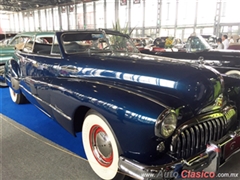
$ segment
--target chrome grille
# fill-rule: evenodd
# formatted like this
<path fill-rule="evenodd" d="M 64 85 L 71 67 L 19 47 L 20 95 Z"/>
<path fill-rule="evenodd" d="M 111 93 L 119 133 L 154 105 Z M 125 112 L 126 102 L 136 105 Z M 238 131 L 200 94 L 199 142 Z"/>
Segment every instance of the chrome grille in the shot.
<path fill-rule="evenodd" d="M 171 152 L 178 158 L 187 158 L 205 149 L 206 147 L 207 142 L 211 141 L 215 141 L 219 139 L 224 136 L 226 124 L 226 120 L 224 116 L 221 117 L 202 122 L 198 124 L 193 125 L 189 127 L 188 127 L 179 133 L 174 136 L 173 136 L 171 144 Z"/>

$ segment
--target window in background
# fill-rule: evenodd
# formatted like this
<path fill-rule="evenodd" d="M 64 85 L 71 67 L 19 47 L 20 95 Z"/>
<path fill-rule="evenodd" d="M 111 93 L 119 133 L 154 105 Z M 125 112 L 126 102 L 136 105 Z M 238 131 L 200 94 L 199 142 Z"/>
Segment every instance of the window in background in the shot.
<path fill-rule="evenodd" d="M 222 2 L 221 15 L 222 17 L 226 17 L 226 2 Z"/>
<path fill-rule="evenodd" d="M 96 2 L 96 28 L 102 28 L 106 27 L 104 25 L 104 3 L 100 1 L 101 2 Z"/>
<path fill-rule="evenodd" d="M 120 27 L 123 28 L 127 27 L 128 25 L 128 18 L 129 14 L 128 11 L 129 5 L 127 4 L 128 5 L 123 5 L 121 6 L 120 4 L 119 9 L 119 17 Z"/>
<path fill-rule="evenodd" d="M 83 16 L 84 18 L 83 9 L 83 4 L 78 4 L 77 7 L 77 21 L 78 25 L 77 23 L 78 29 L 84 29 L 85 25 L 84 27 L 84 23 Z"/>
<path fill-rule="evenodd" d="M 184 28 L 184 32 L 183 41 L 187 41 L 188 37 L 194 32 L 194 29 L 192 28 L 186 28 L 185 30 Z"/>
<path fill-rule="evenodd" d="M 91 1 L 90 3 L 86 3 L 86 15 L 85 13 L 86 17 L 86 29 L 94 29 L 94 17 L 93 4 Z"/>
<path fill-rule="evenodd" d="M 19 25 L 20 29 L 19 27 L 20 32 L 23 32 L 24 30 L 23 16 L 22 12 L 18 12 L 19 18 Z"/>
<path fill-rule="evenodd" d="M 174 37 L 174 29 L 161 29 L 161 33 L 160 37 L 169 36 L 170 37 Z"/>
<path fill-rule="evenodd" d="M 176 32 L 176 38 L 178 38 L 182 40 L 183 38 L 183 32 L 184 34 L 183 29 L 177 29 Z"/>
<path fill-rule="evenodd" d="M 210 28 L 203 28 L 202 33 L 204 35 L 212 35 L 214 31 L 213 27 L 208 27 Z"/>
<path fill-rule="evenodd" d="M 151 1 L 147 1 L 145 4 L 145 27 L 155 27 L 157 24 L 157 10 L 158 2 L 157 0 L 153 0 Z"/>
<path fill-rule="evenodd" d="M 34 19 L 33 16 L 34 16 L 33 11 L 29 11 L 29 16 L 28 14 L 29 19 L 28 23 L 29 21 L 29 31 L 35 31 Z"/>
<path fill-rule="evenodd" d="M 231 34 L 234 35 L 238 35 L 239 27 L 237 26 L 232 26 L 232 29 Z"/>
<path fill-rule="evenodd" d="M 15 32 L 17 32 L 21 31 L 20 28 L 19 20 L 18 13 L 14 13 L 14 24 L 15 24 L 14 28 Z"/>
<path fill-rule="evenodd" d="M 1 15 L 0 18 L 0 34 L 1 32 L 1 31 L 6 32 L 10 31 L 10 18 L 9 14 L 0 14 Z"/>
<path fill-rule="evenodd" d="M 15 32 L 13 31 L 17 31 L 15 29 L 14 18 L 14 14 L 13 13 L 9 15 L 10 20 L 9 18 L 10 22 L 10 31 Z"/>
<path fill-rule="evenodd" d="M 240 1 L 238 0 L 225 0 L 222 2 L 221 13 L 220 23 L 239 23 L 240 19 L 239 18 L 239 13 Z"/>
<path fill-rule="evenodd" d="M 209 24 L 213 25 L 214 23 L 215 16 L 216 10 L 216 0 L 212 0 L 207 2 L 207 6 L 206 3 L 206 1 L 198 1 L 198 6 L 197 23 L 199 25 L 209 25 Z"/>
<path fill-rule="evenodd" d="M 47 22 L 47 29 L 48 31 L 52 31 L 53 29 L 53 22 L 52 13 L 52 9 L 50 8 L 46 10 L 46 14 L 47 20 L 46 18 Z"/>
<path fill-rule="evenodd" d="M 27 31 L 28 33 L 29 29 L 29 12 L 24 12 L 21 14 L 23 14 L 24 28 L 25 33 Z"/>
<path fill-rule="evenodd" d="M 42 31 L 46 31 L 46 16 L 44 8 L 43 10 L 40 10 L 40 16 L 41 20 L 40 29 Z"/>
<path fill-rule="evenodd" d="M 167 1 L 163 1 L 162 4 L 162 11 L 161 15 L 162 17 L 162 21 L 161 25 L 164 26 L 171 26 L 175 25 L 176 13 L 176 0 L 169 0 Z"/>
<path fill-rule="evenodd" d="M 32 13 L 34 13 L 34 21 L 35 31 L 38 31 L 40 27 L 39 21 L 39 17 L 38 10 L 36 10 Z"/>
<path fill-rule="evenodd" d="M 54 7 L 56 8 L 53 8 L 53 16 L 54 30 L 60 30 L 60 25 L 59 20 L 60 22 L 59 16 L 58 7 Z"/>
<path fill-rule="evenodd" d="M 106 28 L 112 29 L 113 27 L 113 23 L 115 23 L 115 2 L 113 1 L 108 1 L 106 7 L 106 22 L 107 22 L 106 26 L 107 26 Z M 120 20 L 122 17 L 124 20 L 124 17 L 120 16 Z M 125 7 L 127 6 L 122 6 Z"/>
<path fill-rule="evenodd" d="M 62 30 L 68 30 L 68 19 L 67 10 L 67 6 L 61 6 L 60 8 L 61 14 L 62 28 Z"/>
<path fill-rule="evenodd" d="M 131 26 L 132 28 L 137 27 L 142 27 L 143 25 L 143 3 L 140 3 L 140 1 L 136 1 L 134 5 L 134 0 L 131 6 Z"/>
<path fill-rule="evenodd" d="M 72 30 L 76 29 L 76 25 L 75 12 L 76 10 L 74 5 L 69 5 L 68 7 L 69 11 L 68 9 L 69 15 L 69 29 Z"/>
<path fill-rule="evenodd" d="M 182 0 L 178 2 L 178 17 L 177 24 L 181 26 L 182 25 L 187 26 L 185 25 L 189 25 L 193 26 L 195 21 L 196 4 L 196 0 Z M 205 2 L 205 4 L 207 7 L 208 5 L 207 3 L 207 6 Z M 205 9 L 204 12 L 206 12 Z M 215 13 L 215 10 L 214 11 Z"/>
<path fill-rule="evenodd" d="M 202 30 L 198 28 L 196 30 L 195 28 L 195 32 L 197 35 L 201 35 L 202 34 Z M 212 32 L 212 34 L 213 34 L 213 33 Z M 210 33 L 210 35 L 211 35 L 211 34 Z"/>

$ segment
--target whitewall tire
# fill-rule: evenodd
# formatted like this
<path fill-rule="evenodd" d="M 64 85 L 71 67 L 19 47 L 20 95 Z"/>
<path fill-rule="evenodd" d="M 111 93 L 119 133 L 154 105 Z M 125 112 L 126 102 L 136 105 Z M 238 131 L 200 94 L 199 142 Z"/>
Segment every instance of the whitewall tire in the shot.
<path fill-rule="evenodd" d="M 82 139 L 85 152 L 90 165 L 94 171 L 100 178 L 105 179 L 112 179 L 116 177 L 118 173 L 119 150 L 117 142 L 111 129 L 104 118 L 98 113 L 96 111 L 90 110 L 88 114 L 86 116 L 83 124 L 82 131 Z"/>
<path fill-rule="evenodd" d="M 13 89 L 10 87 L 9 88 L 10 96 L 13 102 L 17 104 L 22 104 L 27 102 L 27 101 L 25 97 L 22 93 L 15 93 Z"/>

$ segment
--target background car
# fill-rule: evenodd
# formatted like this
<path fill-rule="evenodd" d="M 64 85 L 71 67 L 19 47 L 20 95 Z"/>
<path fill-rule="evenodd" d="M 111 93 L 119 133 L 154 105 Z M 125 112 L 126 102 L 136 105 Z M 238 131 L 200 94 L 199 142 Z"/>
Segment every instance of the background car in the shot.
<path fill-rule="evenodd" d="M 209 44 L 213 49 L 217 48 L 218 44 L 217 43 L 217 37 L 214 35 L 208 35 L 204 34 L 206 35 L 201 35 Z"/>
<path fill-rule="evenodd" d="M 184 48 L 184 44 L 181 39 L 172 37 L 165 36 L 163 37 L 159 37 L 154 40 L 153 43 L 145 46 L 144 49 L 139 50 L 144 53 L 151 54 L 151 52 L 157 52 L 174 51 L 180 51 Z"/>
<path fill-rule="evenodd" d="M 47 41 L 50 39 L 45 39 L 41 37 L 50 33 L 48 32 L 24 32 L 26 33 L 21 33 L 9 39 L 7 39 L 7 42 L 3 42 L 5 43 L 1 46 L 0 47 L 1 48 L 0 55 L 0 86 L 6 86 L 4 74 L 4 66 L 7 61 L 11 59 L 13 55 L 16 48 L 21 48 L 21 47 L 24 43 L 30 39 L 35 37 L 35 35 L 39 35 L 38 36 L 37 42 L 46 43 L 52 43 Z"/>
<path fill-rule="evenodd" d="M 6 63 L 5 68 L 6 78 L 12 100 L 18 104 L 26 102 L 26 99 L 35 105 L 46 114 L 54 119 L 74 136 L 78 132 L 82 131 L 82 140 L 86 155 L 93 170 L 102 179 L 120 178 L 119 170 L 125 174 L 137 178 L 143 178 L 145 172 L 157 174 L 168 171 L 174 171 L 178 173 L 185 169 L 189 169 L 199 171 L 214 167 L 213 171 L 217 170 L 218 166 L 213 166 L 215 160 L 219 161 L 219 165 L 224 163 L 232 155 L 238 151 L 239 147 L 238 143 L 232 148 L 230 143 L 239 142 L 240 131 L 237 126 L 239 122 L 238 105 L 239 87 L 235 86 L 234 78 L 224 78 L 211 67 L 180 62 L 176 60 L 143 54 L 138 51 L 128 36 L 118 32 L 103 29 L 98 31 L 94 30 L 49 33 L 43 36 L 36 34 L 25 42 L 21 49 L 16 51 L 13 58 Z M 40 42 L 38 38 L 51 39 L 51 43 Z M 224 149 L 221 153 L 219 148 Z"/>
<path fill-rule="evenodd" d="M 192 63 L 197 63 L 208 65 L 213 67 L 223 74 L 237 78 L 240 78 L 240 63 L 239 61 L 240 51 L 236 50 L 227 50 L 213 49 L 206 41 L 202 36 L 190 36 L 185 46 L 186 46 L 186 50 L 184 51 L 175 51 L 177 52 L 169 51 L 163 51 L 159 52 L 155 51 L 140 51 L 143 53 L 156 55 L 164 57 L 179 59 L 181 61 Z"/>

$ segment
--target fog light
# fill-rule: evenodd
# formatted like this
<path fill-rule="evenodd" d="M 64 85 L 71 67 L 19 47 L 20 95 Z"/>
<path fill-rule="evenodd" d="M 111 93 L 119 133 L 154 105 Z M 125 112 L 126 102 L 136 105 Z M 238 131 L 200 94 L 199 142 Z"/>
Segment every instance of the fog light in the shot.
<path fill-rule="evenodd" d="M 165 150 L 165 146 L 163 142 L 161 142 L 157 147 L 157 151 L 162 152 Z"/>

